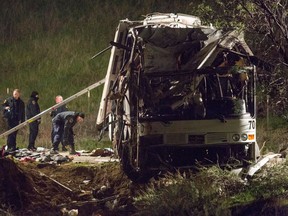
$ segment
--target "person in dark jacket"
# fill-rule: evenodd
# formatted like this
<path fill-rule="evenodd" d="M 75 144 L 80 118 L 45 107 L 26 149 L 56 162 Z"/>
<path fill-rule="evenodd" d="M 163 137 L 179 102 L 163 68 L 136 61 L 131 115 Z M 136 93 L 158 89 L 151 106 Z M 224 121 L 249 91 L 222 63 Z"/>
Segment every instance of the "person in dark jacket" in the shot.
<path fill-rule="evenodd" d="M 71 151 L 70 149 L 70 154 L 76 154 L 75 148 L 74 137 L 73 127 L 74 127 L 76 123 L 80 123 L 83 122 L 85 115 L 84 113 L 71 111 L 67 111 L 57 114 L 52 120 L 52 148 L 50 152 L 52 154 L 57 154 L 58 152 L 59 144 L 63 136 L 63 143 L 66 147 L 66 145 L 70 145 Z"/>
<path fill-rule="evenodd" d="M 31 94 L 30 98 L 26 106 L 26 115 L 27 119 L 29 119 L 35 116 L 40 113 L 40 108 L 38 103 L 39 97 L 39 95 L 37 91 L 33 91 Z M 35 141 L 37 137 L 39 130 L 39 125 L 41 121 L 40 117 L 39 119 L 38 119 L 34 121 L 29 124 L 29 139 L 28 150 L 30 150 L 35 151 L 36 149 L 35 145 Z"/>
<path fill-rule="evenodd" d="M 13 92 L 13 96 L 8 98 L 4 101 L 2 105 L 3 109 L 3 113 L 4 117 L 7 121 L 8 125 L 8 130 L 9 130 L 15 127 L 21 123 L 25 121 L 25 106 L 24 102 L 20 99 L 21 93 L 19 89 L 15 89 Z M 18 130 L 8 135 L 7 140 L 7 147 L 8 147 L 7 151 L 15 151 L 17 146 L 16 141 L 17 134 Z"/>
<path fill-rule="evenodd" d="M 59 107 L 55 109 L 54 108 L 50 114 L 51 117 L 53 118 L 58 114 L 65 111 L 68 111 L 68 109 L 66 105 L 63 105 Z M 63 101 L 63 97 L 61 95 L 57 95 L 55 98 L 55 100 L 56 104 L 61 103 Z M 64 144 L 63 143 L 63 138 L 61 138 L 62 150 L 63 151 L 67 151 L 67 150 Z M 53 144 L 53 139 L 52 142 Z M 51 136 L 52 138 L 52 135 Z"/>
<path fill-rule="evenodd" d="M 64 106 L 61 106 L 53 110 L 52 111 L 50 114 L 51 117 L 53 118 L 58 114 L 65 111 L 68 111 L 68 107 L 67 109 L 66 105 L 62 105 Z M 57 95 L 55 98 L 55 100 L 56 104 L 61 103 L 63 101 L 63 97 L 61 95 Z"/>

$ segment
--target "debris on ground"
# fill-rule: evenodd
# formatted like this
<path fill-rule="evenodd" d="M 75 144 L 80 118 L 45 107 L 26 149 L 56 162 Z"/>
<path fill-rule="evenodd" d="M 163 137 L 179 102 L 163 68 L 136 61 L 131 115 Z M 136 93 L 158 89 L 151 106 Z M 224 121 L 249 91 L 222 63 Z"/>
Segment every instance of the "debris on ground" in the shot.
<path fill-rule="evenodd" d="M 110 148 L 108 148 L 100 149 L 102 148 L 99 148 L 92 150 L 91 153 L 87 154 L 90 156 L 99 156 L 103 157 L 112 156 L 114 155 L 114 151 Z"/>
<path fill-rule="evenodd" d="M 122 173 L 119 163 L 113 162 L 101 163 L 97 165 L 93 164 L 80 166 L 72 163 L 43 163 L 17 160 L 11 156 L 4 158 L 0 158 L 0 190 L 2 195 L 0 198 L 0 211 L 6 212 L 12 215 L 36 215 L 40 211 L 45 215 L 83 215 L 130 215 L 135 210 L 132 204 L 132 198 L 139 189 Z"/>
<path fill-rule="evenodd" d="M 59 186 L 43 178 L 39 175 L 35 175 L 33 170 L 28 174 L 17 166 L 17 164 L 12 160 L 8 158 L 3 158 L 5 159 L 0 159 L 0 177 L 1 184 L 0 188 L 1 194 L 0 201 L 2 210 L 8 212 L 18 213 L 19 212 L 34 215 L 31 213 L 41 211 L 43 212 L 48 211 L 56 215 L 57 211 L 56 205 L 62 202 L 67 201 L 66 198 L 71 197 L 71 193 L 63 190 L 60 194 L 57 193 L 53 194 L 53 191 L 58 191 L 62 189 Z"/>
<path fill-rule="evenodd" d="M 9 154 L 4 157 L 0 158 L 0 215 L 36 215 L 40 212 L 46 215 L 133 215 L 136 211 L 133 200 L 146 186 L 132 183 L 122 171 L 118 162 L 92 163 L 79 164 L 71 163 L 75 156 L 69 156 L 67 152 L 64 154 L 50 155 L 48 149 L 43 149 L 33 152 L 26 149 L 19 149 L 13 155 Z M 79 151 L 81 156 L 75 158 L 88 157 L 84 155 L 96 155 L 91 157 L 105 157 L 111 153 L 110 149 L 97 149 L 91 152 Z"/>
<path fill-rule="evenodd" d="M 12 157 L 16 160 L 18 160 L 21 162 L 31 162 L 50 163 L 54 163 L 58 164 L 70 162 L 74 160 L 75 156 L 78 157 L 82 156 L 97 157 L 109 157 L 113 158 L 114 154 L 113 150 L 110 148 L 106 148 L 102 149 L 98 148 L 91 151 L 84 151 L 86 150 L 77 151 L 76 154 L 70 154 L 67 152 L 63 152 L 55 154 L 51 154 L 50 150 L 42 147 L 38 147 L 35 151 L 31 151 L 31 150 L 25 148 L 21 149 L 18 149 L 12 152 L 9 152 L 5 151 L 5 148 L 2 148 L 1 153 L 1 157 L 8 157 L 6 156 Z"/>
<path fill-rule="evenodd" d="M 85 163 L 80 165 L 73 163 L 43 163 L 36 160 L 32 162 L 30 160 L 22 161 L 10 155 L 0 159 L 0 215 L 37 215 L 40 211 L 42 216 L 49 215 L 107 215 L 134 215 L 137 211 L 133 203 L 133 198 L 137 197 L 141 191 L 145 190 L 145 185 L 132 183 L 122 171 L 118 162 L 109 162 L 94 164 Z"/>

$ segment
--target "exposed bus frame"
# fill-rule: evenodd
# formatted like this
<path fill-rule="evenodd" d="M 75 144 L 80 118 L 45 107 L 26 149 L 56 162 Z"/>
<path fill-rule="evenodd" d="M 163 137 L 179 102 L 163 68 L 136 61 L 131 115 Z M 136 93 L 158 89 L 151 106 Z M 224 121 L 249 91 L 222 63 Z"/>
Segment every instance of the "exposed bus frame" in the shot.
<path fill-rule="evenodd" d="M 209 165 L 214 164 L 234 166 L 243 166 L 245 161 L 256 160 L 260 155 L 256 139 L 256 101 L 255 96 L 256 86 L 256 69 L 249 58 L 253 55 L 243 38 L 242 33 L 235 30 L 223 32 L 210 26 L 202 26 L 199 18 L 183 14 L 150 14 L 142 21 L 121 20 L 115 35 L 108 68 L 96 125 L 103 129 L 109 124 L 109 136 L 120 159 L 124 172 L 134 181 L 145 181 L 159 171 L 170 169 L 192 167 L 198 164 Z M 234 116 L 216 115 L 210 114 L 208 118 L 193 117 L 181 119 L 180 114 L 174 110 L 182 110 L 186 103 L 203 104 L 202 95 L 197 92 L 208 75 L 216 77 L 235 76 L 232 71 L 234 66 L 221 67 L 214 64 L 219 54 L 226 53 L 237 56 L 247 63 L 241 66 L 242 72 L 236 71 L 245 77 L 248 86 L 244 86 L 246 92 L 243 106 L 247 111 Z M 201 45 L 199 50 L 189 57 L 187 64 L 180 68 L 178 62 L 173 59 L 178 45 L 185 51 L 186 42 L 178 38 L 186 35 L 180 32 L 187 31 L 191 37 L 196 37 L 195 41 Z M 162 96 L 156 98 L 158 107 L 149 105 L 149 98 L 155 100 L 155 92 L 148 91 L 155 79 L 164 81 L 164 77 L 169 77 L 168 89 L 166 89 L 166 98 Z M 161 103 L 157 102 L 167 98 L 178 98 L 178 94 L 180 99 L 176 101 L 170 101 L 169 107 L 171 115 L 160 111 L 155 112 Z M 220 85 L 221 100 L 212 104 L 224 109 L 227 108 L 218 103 L 239 103 L 232 97 L 228 99 L 224 96 Z M 185 94 L 180 90 L 190 84 L 189 93 Z M 195 44 L 190 43 L 193 49 Z M 147 97 L 150 93 L 153 97 Z M 176 42 L 172 40 L 176 37 Z M 239 49 L 235 50 L 236 45 Z"/>

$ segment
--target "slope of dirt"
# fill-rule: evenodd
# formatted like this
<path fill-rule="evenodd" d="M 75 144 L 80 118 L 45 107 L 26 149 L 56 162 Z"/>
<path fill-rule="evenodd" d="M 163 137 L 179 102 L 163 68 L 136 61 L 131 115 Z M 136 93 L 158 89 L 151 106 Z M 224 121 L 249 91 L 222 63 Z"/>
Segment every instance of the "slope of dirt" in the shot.
<path fill-rule="evenodd" d="M 59 165 L 14 162 L 12 159 L 0 159 L 0 178 L 1 184 L 0 189 L 1 193 L 0 202 L 2 204 L 0 207 L 3 211 L 10 212 L 14 215 L 38 215 L 40 211 L 42 215 L 66 215 L 62 212 L 68 212 L 73 209 L 77 209 L 79 215 L 92 215 L 92 213 L 102 215 L 129 215 L 133 213 L 132 198 L 142 186 L 133 184 L 122 172 L 117 162 L 112 162 L 95 165 L 82 164 L 80 165 L 70 163 Z"/>
<path fill-rule="evenodd" d="M 81 215 L 85 216 L 90 215 L 121 215 L 131 215 L 139 213 L 133 205 L 133 197 L 137 197 L 138 193 L 145 190 L 147 186 L 143 184 L 139 185 L 131 182 L 122 171 L 118 162 L 110 162 L 95 164 L 82 163 L 80 164 L 70 163 L 58 164 L 48 164 L 32 162 L 24 162 L 14 161 L 13 157 L 0 158 L 0 215 L 39 215 L 43 216 L 72 215 Z M 287 197 L 272 198 L 251 203 L 241 206 L 235 206 L 228 210 L 229 215 L 237 216 L 240 215 L 270 215 L 287 215 L 288 210 L 287 203 Z M 157 187 L 160 183 L 155 185 L 155 190 Z M 77 213 L 71 214 L 76 211 Z"/>

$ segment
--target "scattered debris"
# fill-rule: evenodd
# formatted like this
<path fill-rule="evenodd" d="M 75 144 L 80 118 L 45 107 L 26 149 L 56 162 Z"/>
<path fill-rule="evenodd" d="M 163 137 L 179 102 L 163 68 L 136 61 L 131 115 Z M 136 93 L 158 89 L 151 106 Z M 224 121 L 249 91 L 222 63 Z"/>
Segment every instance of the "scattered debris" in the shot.
<path fill-rule="evenodd" d="M 111 156 L 115 153 L 114 152 L 111 148 L 106 148 L 102 149 L 98 148 L 96 149 L 95 149 L 90 153 L 87 155 L 92 156 L 99 156 L 104 157 Z"/>
<path fill-rule="evenodd" d="M 268 154 L 261 156 L 261 158 L 255 163 L 254 163 L 247 167 L 243 168 L 243 167 L 235 169 L 232 169 L 231 172 L 232 172 L 240 177 L 244 180 L 247 181 L 247 180 L 252 178 L 254 174 L 260 170 L 263 166 L 272 166 L 276 164 L 278 164 L 286 160 L 283 158 L 281 158 L 281 154 L 269 153 Z"/>
<path fill-rule="evenodd" d="M 73 192 L 73 190 L 64 185 L 52 178 L 48 176 L 41 172 L 39 172 L 40 174 L 40 176 L 46 176 L 44 177 L 48 178 L 54 182 L 67 190 L 71 192 Z"/>
<path fill-rule="evenodd" d="M 98 189 L 93 190 L 92 193 L 93 197 L 97 199 L 102 199 L 106 197 L 111 196 L 112 193 L 113 195 L 113 189 L 111 187 L 104 185 L 102 186 Z"/>
<path fill-rule="evenodd" d="M 145 185 L 132 183 L 122 171 L 118 162 L 110 162 L 98 164 L 85 164 L 85 166 L 81 166 L 70 163 L 65 163 L 59 164 L 55 163 L 21 162 L 13 157 L 0 158 L 0 189 L 2 196 L 0 196 L 0 214 L 4 212 L 13 215 L 31 215 L 39 211 L 49 213 L 48 215 L 98 215 L 131 215 L 135 214 L 136 210 L 133 204 L 133 199 L 140 191 L 146 187 Z M 274 164 L 273 159 L 273 155 L 271 155 L 268 162 L 264 166 L 269 166 Z"/>
<path fill-rule="evenodd" d="M 113 157 L 114 153 L 112 149 L 110 148 L 106 148 L 102 149 L 98 148 L 90 152 L 84 151 L 86 150 L 78 151 L 77 150 L 77 154 L 70 155 L 65 152 L 56 154 L 51 154 L 49 149 L 46 149 L 42 147 L 38 147 L 36 151 L 31 151 L 25 148 L 21 149 L 18 149 L 12 152 L 6 152 L 4 148 L 6 147 L 2 147 L 1 157 L 12 157 L 16 160 L 18 160 L 21 162 L 32 162 L 47 163 L 54 164 L 52 163 L 59 164 L 68 163 L 74 160 L 76 155 L 76 157 Z"/>
<path fill-rule="evenodd" d="M 101 215 L 112 215 L 108 212 L 115 211 L 121 215 L 129 215 L 126 210 L 133 207 L 127 207 L 119 212 L 117 211 L 118 204 L 111 208 L 111 204 L 118 203 L 122 205 L 126 203 L 132 203 L 131 201 L 127 202 L 126 197 L 130 200 L 135 191 L 134 187 L 130 187 L 131 182 L 122 173 L 119 163 L 111 162 L 95 165 L 96 164 L 80 166 L 70 163 L 57 164 L 57 163 L 22 162 L 14 157 L 10 155 L 4 158 L 0 158 L 0 189 L 2 196 L 0 196 L 0 212 L 7 212 L 12 215 L 32 215 L 36 212 L 44 211 L 50 215 L 91 215 L 95 212 Z M 100 188 L 102 193 L 102 198 L 95 199 L 93 196 L 93 189 Z M 119 194 L 126 195 L 121 200 L 113 201 L 120 196 Z M 110 186 L 107 182 L 113 182 L 113 185 Z M 107 204 L 108 200 L 111 203 Z"/>
<path fill-rule="evenodd" d="M 65 216 L 77 216 L 78 214 L 78 209 L 66 210 L 68 209 L 64 208 L 62 209 L 61 210 L 62 214 Z"/>
<path fill-rule="evenodd" d="M 262 158 L 254 165 L 250 166 L 247 174 L 250 178 L 251 177 L 273 158 L 279 157 L 282 155 L 280 154 L 270 154 L 268 155 L 264 155 L 263 158 Z"/>

